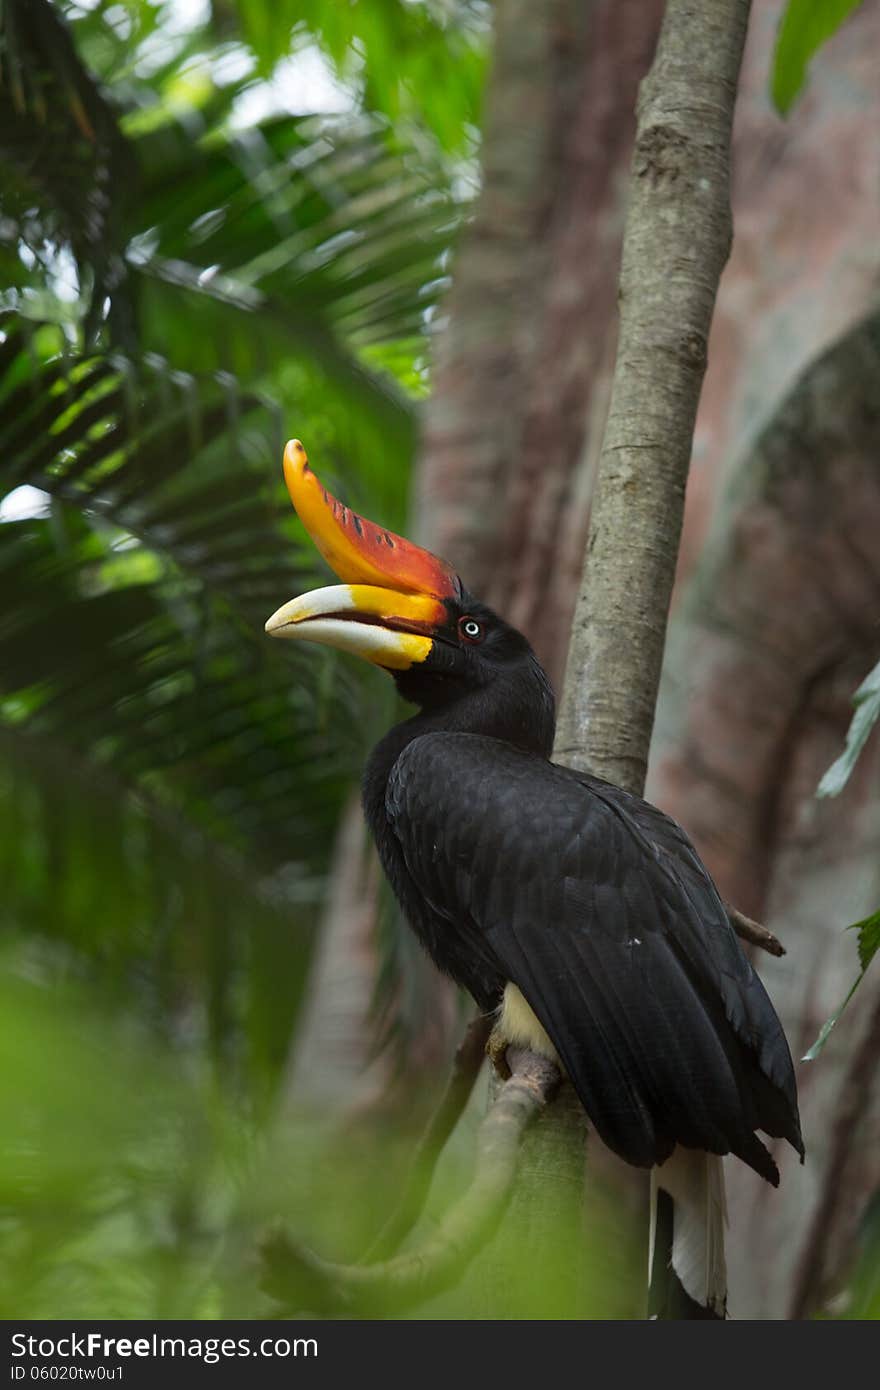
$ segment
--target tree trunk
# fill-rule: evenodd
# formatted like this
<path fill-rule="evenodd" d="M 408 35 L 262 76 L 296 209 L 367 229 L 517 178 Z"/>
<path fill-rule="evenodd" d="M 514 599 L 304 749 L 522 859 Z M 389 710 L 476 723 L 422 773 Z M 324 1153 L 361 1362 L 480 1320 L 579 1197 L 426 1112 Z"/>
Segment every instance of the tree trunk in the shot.
<path fill-rule="evenodd" d="M 648 789 L 650 797 L 684 824 L 726 895 L 776 928 L 789 950 L 784 960 L 756 959 L 798 1058 L 845 994 L 856 971 L 851 939 L 839 929 L 880 903 L 876 820 L 877 740 L 867 747 L 851 784 L 836 802 L 815 802 L 818 778 L 840 750 L 855 687 L 873 660 L 868 628 L 877 609 L 876 543 L 865 544 L 870 526 L 876 536 L 877 477 L 864 429 L 865 412 L 877 398 L 878 359 L 860 322 L 880 283 L 880 145 L 875 138 L 880 112 L 875 56 L 880 44 L 880 7 L 860 7 L 813 62 L 806 91 L 785 123 L 767 102 L 768 64 L 784 0 L 755 0 L 735 125 L 733 194 L 737 237 L 720 290 L 696 432 L 679 571 L 679 610 L 668 644 Z M 806 1167 L 787 1166 L 777 1193 L 731 1164 L 730 1305 L 734 1316 L 791 1317 L 825 1305 L 844 1283 L 872 1190 L 876 1190 L 880 1094 L 876 1064 L 866 1067 L 878 984 L 868 979 L 819 1060 L 799 1069 L 808 1153 Z M 824 671 L 809 649 L 814 639 L 821 648 L 834 624 L 829 604 L 841 615 L 833 653 Z M 816 360 L 837 343 L 842 356 L 825 361 L 811 385 Z M 843 504 L 851 507 L 852 529 L 832 524 Z M 791 670 L 785 670 L 793 631 L 802 648 Z M 732 603 L 736 611 L 734 640 L 726 628 Z M 783 501 L 779 481 L 788 475 L 792 491 Z M 799 497 L 796 519 L 787 509 L 794 494 Z"/>
<path fill-rule="evenodd" d="M 650 62 L 663 7 L 660 0 L 557 0 L 539 5 L 523 0 L 501 0 L 496 7 L 495 59 L 484 141 L 484 182 L 474 221 L 457 257 L 446 322 L 438 342 L 433 394 L 426 404 L 422 452 L 417 478 L 416 519 L 421 540 L 454 562 L 470 589 L 527 633 L 551 676 L 559 681 L 564 666 L 575 590 L 580 576 L 597 451 L 604 421 L 615 340 L 615 286 L 620 250 L 624 172 L 632 150 L 636 89 Z"/>
<path fill-rule="evenodd" d="M 870 743 L 840 799 L 816 802 L 815 786 L 842 746 L 855 687 L 880 656 L 880 475 L 875 454 L 880 421 L 880 320 L 876 316 L 859 326 L 811 367 L 740 466 L 705 562 L 696 575 L 672 631 L 658 719 L 650 794 L 688 827 L 724 894 L 774 927 L 789 950 L 783 960 L 761 959 L 761 970 L 797 1058 L 843 998 L 857 970 L 856 951 L 840 930 L 880 904 L 876 794 L 880 746 Z M 880 1183 L 880 1088 L 872 1043 L 880 1013 L 880 979 L 868 977 L 818 1061 L 798 1068 L 808 1160 L 804 1169 L 780 1145 L 781 1189 L 775 1192 L 740 1165 L 730 1165 L 731 1309 L 738 1316 L 804 1316 L 836 1292 L 851 1260 L 862 1214 Z"/>
<path fill-rule="evenodd" d="M 706 349 L 718 282 L 731 247 L 730 144 L 735 95 L 749 12 L 748 0 L 704 0 L 700 3 L 669 2 L 652 71 L 642 86 L 620 281 L 620 337 L 608 420 L 602 447 L 583 584 L 575 616 L 556 749 L 559 760 L 592 771 L 639 795 L 643 789 L 682 521 L 695 418 L 706 362 Z"/>
<path fill-rule="evenodd" d="M 749 12 L 748 0 L 717 0 L 695 7 L 691 0 L 669 0 L 653 66 L 641 89 L 621 271 L 621 330 L 580 601 L 570 646 L 556 754 L 559 761 L 596 771 L 637 793 L 642 792 L 659 681 L 668 606 L 674 580 L 691 443 L 718 280 L 730 249 L 729 157 L 735 95 Z M 529 1164 L 522 1167 L 509 1217 L 533 1268 L 550 1270 L 559 1259 L 557 1201 L 564 1203 L 574 1173 L 583 1174 L 587 1120 L 566 1087 L 546 1110 L 530 1139 Z M 583 1252 L 567 1253 L 568 1288 L 576 1304 L 585 1274 Z"/>

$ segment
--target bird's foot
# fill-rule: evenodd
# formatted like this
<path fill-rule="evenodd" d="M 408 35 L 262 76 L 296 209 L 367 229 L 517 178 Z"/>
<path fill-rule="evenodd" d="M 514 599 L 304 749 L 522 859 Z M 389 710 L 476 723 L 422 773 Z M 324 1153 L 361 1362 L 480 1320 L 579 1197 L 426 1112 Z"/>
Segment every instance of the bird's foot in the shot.
<path fill-rule="evenodd" d="M 502 1081 L 508 1080 L 512 1074 L 507 1061 L 506 1053 L 509 1041 L 496 1026 L 492 1031 L 486 1044 L 486 1052 L 497 1075 Z"/>

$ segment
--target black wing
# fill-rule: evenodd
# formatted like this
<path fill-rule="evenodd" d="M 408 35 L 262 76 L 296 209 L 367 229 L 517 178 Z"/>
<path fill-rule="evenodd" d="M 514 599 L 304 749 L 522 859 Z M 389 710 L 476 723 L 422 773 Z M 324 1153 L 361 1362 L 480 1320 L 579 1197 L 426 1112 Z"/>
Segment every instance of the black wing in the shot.
<path fill-rule="evenodd" d="M 548 1032 L 600 1136 L 629 1162 L 645 1166 L 663 1161 L 677 1142 L 717 1153 L 734 1152 L 773 1182 L 779 1176 L 755 1129 L 786 1138 L 802 1153 L 792 1061 L 778 1017 L 737 940 L 713 883 L 681 828 L 648 804 L 602 781 L 555 766 L 496 740 L 475 735 L 435 733 L 417 738 L 400 756 L 389 779 L 385 806 L 412 878 L 431 906 L 496 958 L 500 977 L 516 984 Z"/>

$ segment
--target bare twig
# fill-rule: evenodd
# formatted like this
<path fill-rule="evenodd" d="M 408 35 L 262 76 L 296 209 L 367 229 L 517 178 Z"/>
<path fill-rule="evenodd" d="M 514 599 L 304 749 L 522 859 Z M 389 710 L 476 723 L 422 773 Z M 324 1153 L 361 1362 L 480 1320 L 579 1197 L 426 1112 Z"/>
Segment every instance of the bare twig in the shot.
<path fill-rule="evenodd" d="M 386 1259 L 398 1249 L 418 1220 L 424 1207 L 438 1158 L 467 1104 L 485 1057 L 485 1050 L 493 1020 L 490 1016 L 478 1015 L 469 1024 L 454 1056 L 452 1070 L 444 1093 L 419 1142 L 400 1201 L 372 1243 L 366 1255 L 366 1262 Z"/>
<path fill-rule="evenodd" d="M 466 1193 L 449 1211 L 435 1234 L 414 1251 L 373 1265 L 344 1265 L 325 1261 L 278 1231 L 263 1246 L 264 1275 L 261 1287 L 287 1309 L 332 1313 L 377 1310 L 387 1315 L 415 1306 L 454 1284 L 467 1264 L 492 1235 L 504 1211 L 514 1182 L 523 1134 L 557 1089 L 561 1075 L 553 1063 L 524 1050 L 508 1050 L 511 1077 L 501 1088 L 479 1131 L 474 1176 Z"/>
<path fill-rule="evenodd" d="M 757 922 L 740 912 L 729 904 L 724 904 L 730 921 L 738 937 L 760 947 L 774 956 L 780 957 L 786 954 L 786 950 L 779 939 L 762 924 Z"/>

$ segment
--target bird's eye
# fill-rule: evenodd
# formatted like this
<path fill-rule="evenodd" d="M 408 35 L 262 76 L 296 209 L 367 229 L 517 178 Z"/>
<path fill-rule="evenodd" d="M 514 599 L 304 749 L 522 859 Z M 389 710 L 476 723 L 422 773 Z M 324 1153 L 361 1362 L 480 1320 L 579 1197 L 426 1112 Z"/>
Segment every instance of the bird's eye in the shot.
<path fill-rule="evenodd" d="M 480 642 L 485 634 L 482 625 L 473 618 L 465 617 L 459 621 L 459 634 L 468 641 L 472 643 Z"/>

